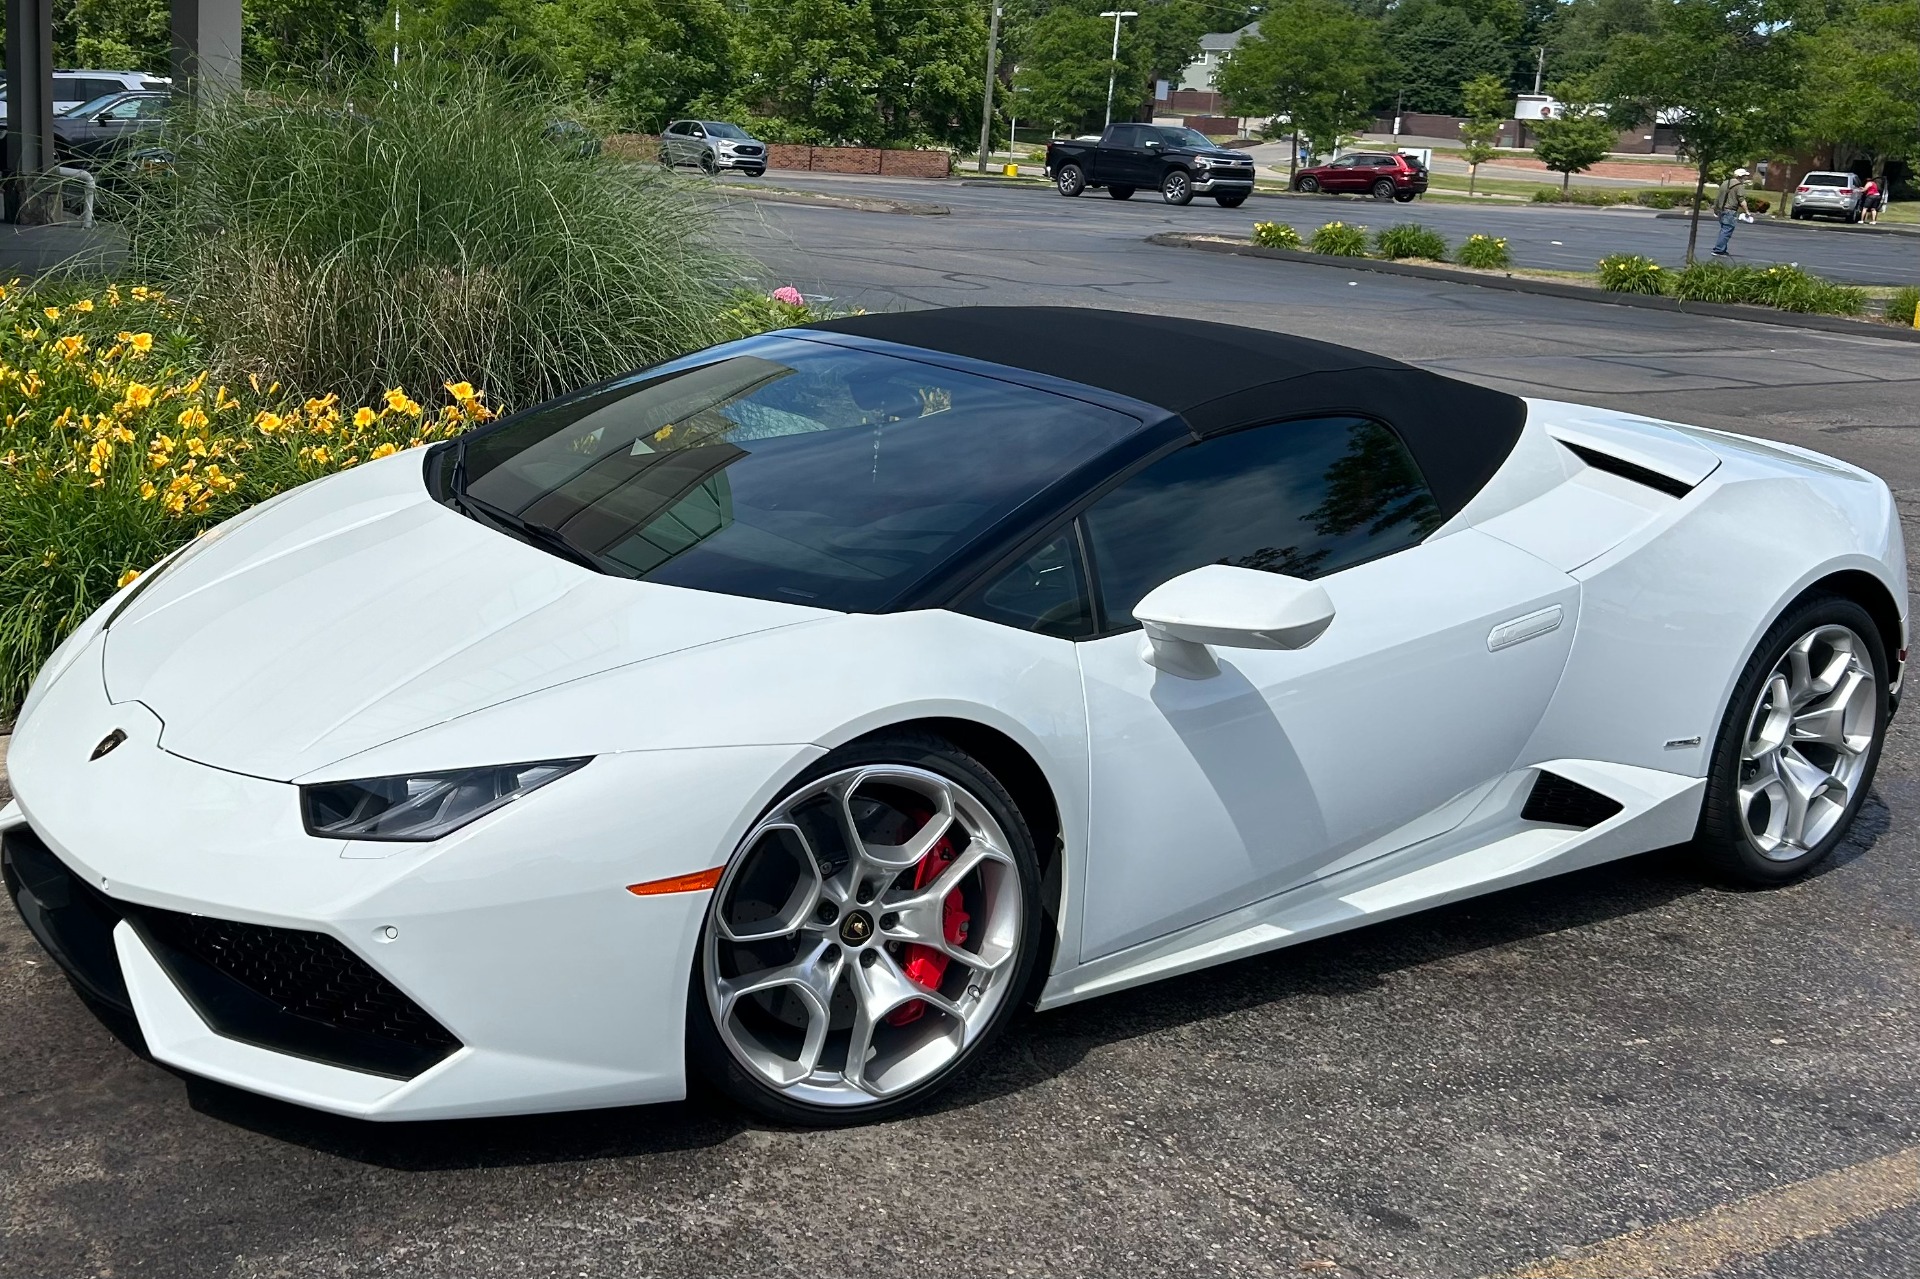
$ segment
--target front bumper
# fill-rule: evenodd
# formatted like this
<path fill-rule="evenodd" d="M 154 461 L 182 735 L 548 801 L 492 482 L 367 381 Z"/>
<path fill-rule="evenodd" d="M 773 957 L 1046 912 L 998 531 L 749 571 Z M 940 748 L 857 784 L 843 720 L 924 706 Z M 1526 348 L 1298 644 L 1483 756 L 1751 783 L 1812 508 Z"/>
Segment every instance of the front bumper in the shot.
<path fill-rule="evenodd" d="M 767 157 L 765 153 L 754 155 L 743 155 L 735 153 L 720 152 L 715 154 L 715 164 L 718 169 L 733 170 L 764 171 L 767 165 Z"/>
<path fill-rule="evenodd" d="M 1192 184 L 1194 192 L 1201 194 L 1221 194 L 1250 193 L 1254 186 L 1254 178 L 1251 170 L 1221 171 L 1215 170 L 1195 169 Z"/>
<path fill-rule="evenodd" d="M 9 891 L 29 925 L 87 995 L 132 1011 L 155 1059 L 197 1075 L 335 1113 L 382 1119 L 450 1118 L 643 1103 L 683 1097 L 685 999 L 708 893 L 634 896 L 624 886 L 720 864 L 775 787 L 813 748 L 761 747 L 612 754 L 434 844 L 373 846 L 309 837 L 299 823 L 296 788 L 188 761 L 162 748 L 163 724 L 139 702 L 109 703 L 101 676 L 102 637 L 96 637 L 19 724 L 7 761 L 18 800 L 0 813 Z M 109 754 L 90 760 L 95 745 L 117 728 L 127 739 Z"/>

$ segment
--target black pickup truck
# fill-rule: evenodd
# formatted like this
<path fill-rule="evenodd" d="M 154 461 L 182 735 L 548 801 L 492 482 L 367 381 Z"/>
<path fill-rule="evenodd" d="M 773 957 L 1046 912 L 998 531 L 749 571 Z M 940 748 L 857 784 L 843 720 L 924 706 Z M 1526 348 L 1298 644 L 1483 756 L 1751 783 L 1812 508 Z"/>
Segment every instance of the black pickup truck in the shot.
<path fill-rule="evenodd" d="M 1125 200 L 1141 189 L 1157 189 L 1168 204 L 1187 205 L 1195 195 L 1211 195 L 1221 207 L 1232 208 L 1241 205 L 1254 190 L 1254 165 L 1245 154 L 1218 147 L 1197 131 L 1184 127 L 1129 123 L 1109 125 L 1098 142 L 1053 140 L 1048 146 L 1045 169 L 1062 196 L 1074 197 L 1089 189 L 1105 188 L 1112 198 Z"/>

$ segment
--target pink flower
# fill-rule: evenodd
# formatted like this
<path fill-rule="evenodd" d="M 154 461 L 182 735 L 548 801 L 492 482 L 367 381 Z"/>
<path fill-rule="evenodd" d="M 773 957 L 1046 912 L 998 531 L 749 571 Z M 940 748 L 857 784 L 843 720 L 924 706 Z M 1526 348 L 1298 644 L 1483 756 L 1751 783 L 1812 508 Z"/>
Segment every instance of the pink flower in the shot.
<path fill-rule="evenodd" d="M 791 286 L 782 286 L 772 292 L 771 296 L 773 300 L 786 304 L 796 306 L 805 306 L 805 300 L 802 294 L 795 288 Z"/>

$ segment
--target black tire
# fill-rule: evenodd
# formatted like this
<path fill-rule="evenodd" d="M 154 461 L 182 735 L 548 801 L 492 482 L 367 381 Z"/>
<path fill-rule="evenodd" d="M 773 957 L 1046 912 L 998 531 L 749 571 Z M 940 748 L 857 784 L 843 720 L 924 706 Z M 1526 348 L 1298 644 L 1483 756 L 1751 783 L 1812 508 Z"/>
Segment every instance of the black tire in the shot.
<path fill-rule="evenodd" d="M 1214 197 L 1218 206 L 1229 209 L 1238 208 L 1246 202 L 1248 197 L 1245 193 L 1233 195 L 1221 195 Z"/>
<path fill-rule="evenodd" d="M 744 170 L 745 174 L 750 177 L 757 178 L 764 176 L 766 170 L 762 168 Z"/>
<path fill-rule="evenodd" d="M 968 1070 L 1027 1004 L 1046 930 L 1038 856 L 1025 818 L 1002 784 L 984 764 L 942 737 L 923 732 L 882 732 L 837 749 L 814 763 L 791 783 L 767 809 L 772 813 L 783 799 L 825 776 L 864 764 L 904 764 L 936 773 L 970 791 L 989 811 L 1007 838 L 1022 892 L 1022 930 L 1006 993 L 977 1037 L 946 1066 L 902 1095 L 864 1105 L 843 1106 L 795 1102 L 741 1066 L 717 1030 L 702 978 L 707 934 L 713 926 L 711 907 L 690 975 L 687 1035 L 690 1082 L 704 1083 L 748 1111 L 779 1123 L 819 1128 L 844 1127 L 887 1120 L 921 1107 Z"/>
<path fill-rule="evenodd" d="M 1417 195 L 1415 192 L 1396 192 L 1394 199 L 1396 203 L 1410 203 L 1414 201 Z"/>
<path fill-rule="evenodd" d="M 1294 186 L 1295 190 L 1302 193 L 1317 193 L 1320 188 L 1318 180 L 1309 176 L 1303 176 L 1296 179 Z"/>
<path fill-rule="evenodd" d="M 1845 837 L 1870 789 L 1884 741 L 1889 713 L 1885 640 L 1867 611 L 1851 599 L 1815 592 L 1794 603 L 1767 631 L 1736 684 L 1710 758 L 1706 792 L 1693 849 L 1709 871 L 1727 882 L 1755 886 L 1778 885 L 1800 878 L 1824 860 Z M 1873 678 L 1873 728 L 1863 767 L 1839 819 L 1822 839 L 1798 855 L 1784 859 L 1765 856 L 1748 833 L 1737 796 L 1742 779 L 1742 753 L 1759 710 L 1759 700 L 1777 664 L 1796 642 L 1820 626 L 1844 626 L 1860 638 Z"/>
<path fill-rule="evenodd" d="M 1108 186 L 1107 191 L 1110 198 L 1123 201 L 1131 198 L 1136 192 L 1136 188 L 1129 186 Z"/>
<path fill-rule="evenodd" d="M 716 159 L 710 152 L 702 156 L 698 166 L 709 177 L 716 176 L 718 171 Z"/>
<path fill-rule="evenodd" d="M 1055 176 L 1055 183 L 1060 195 L 1070 198 L 1079 196 L 1086 189 L 1087 181 L 1084 170 L 1078 164 L 1068 163 L 1061 166 Z"/>
<path fill-rule="evenodd" d="M 1193 197 L 1192 179 L 1185 170 L 1176 168 L 1168 172 L 1163 178 L 1160 188 L 1163 200 L 1169 205 L 1182 206 L 1189 205 Z"/>
<path fill-rule="evenodd" d="M 660 166 L 670 169 L 673 167 L 671 159 L 668 152 L 663 148 L 659 152 L 657 159 Z"/>
<path fill-rule="evenodd" d="M 1394 199 L 1396 194 L 1396 187 L 1390 179 L 1383 178 L 1375 180 L 1371 188 L 1371 192 L 1374 198 L 1379 201 L 1388 201 Z"/>

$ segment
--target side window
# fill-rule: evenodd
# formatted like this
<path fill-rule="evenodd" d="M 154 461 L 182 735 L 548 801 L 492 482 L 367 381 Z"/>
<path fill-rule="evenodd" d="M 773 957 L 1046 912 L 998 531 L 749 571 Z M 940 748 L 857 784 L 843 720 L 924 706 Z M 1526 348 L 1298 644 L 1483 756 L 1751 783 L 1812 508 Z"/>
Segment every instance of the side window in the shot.
<path fill-rule="evenodd" d="M 1097 502 L 1084 516 L 1099 592 L 1103 630 L 1131 626 L 1133 606 L 1157 585 L 1204 564 L 1221 563 L 1307 578 L 1321 577 L 1418 543 L 1441 524 L 1441 513 L 1412 457 L 1392 429 L 1368 419 L 1341 417 L 1280 422 L 1197 442 L 1157 461 Z"/>
<path fill-rule="evenodd" d="M 1112 133 L 1110 145 L 1116 148 L 1129 149 L 1137 148 L 1140 144 L 1139 129 L 1133 126 L 1115 126 Z"/>
<path fill-rule="evenodd" d="M 982 589 L 959 610 L 967 614 L 1022 629 L 1062 638 L 1077 638 L 1093 630 L 1092 608 L 1077 542 L 1070 527 Z"/>

